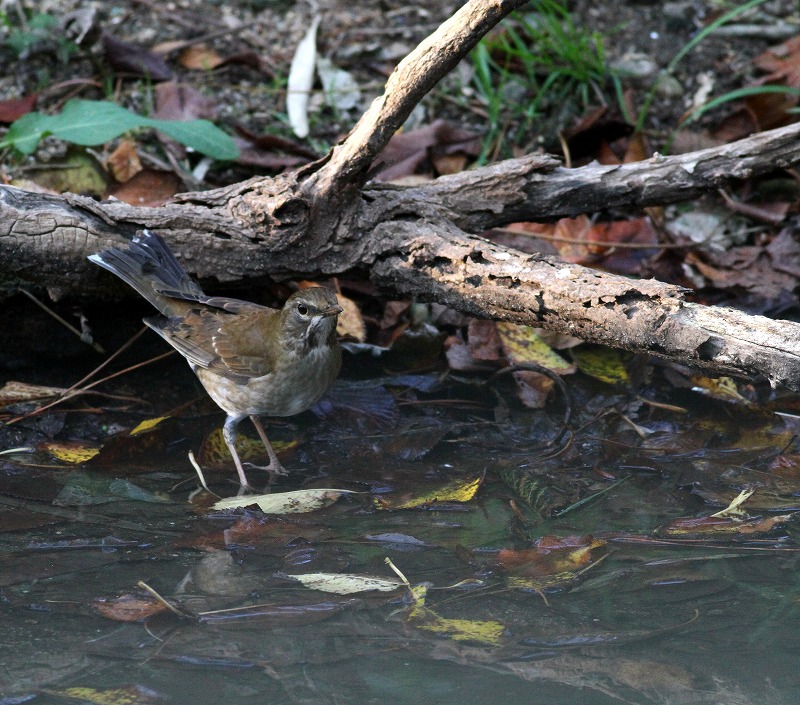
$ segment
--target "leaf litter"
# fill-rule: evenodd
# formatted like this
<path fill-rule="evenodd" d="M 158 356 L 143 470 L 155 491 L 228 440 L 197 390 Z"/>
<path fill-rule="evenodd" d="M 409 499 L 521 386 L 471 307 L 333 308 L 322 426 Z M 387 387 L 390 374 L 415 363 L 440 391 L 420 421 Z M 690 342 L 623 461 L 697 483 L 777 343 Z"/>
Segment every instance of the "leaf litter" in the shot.
<path fill-rule="evenodd" d="M 216 624 L 271 619 L 299 630 L 314 624 L 313 637 L 336 636 L 319 622 L 343 615 L 353 631 L 373 632 L 397 605 L 388 601 L 303 602 L 282 577 L 280 561 L 309 560 L 316 575 L 372 575 L 387 545 L 407 558 L 415 575 L 436 576 L 435 584 L 491 585 L 451 598 L 446 608 L 424 604 L 434 593 L 426 587 L 404 608 L 408 626 L 432 637 L 410 647 L 412 654 L 443 653 L 451 662 L 507 669 L 521 679 L 543 678 L 606 693 L 606 682 L 652 695 L 692 692 L 691 664 L 606 656 L 599 647 L 629 637 L 634 643 L 660 631 L 656 615 L 666 607 L 653 582 L 639 593 L 639 602 L 617 603 L 613 594 L 600 597 L 583 571 L 615 581 L 634 561 L 647 561 L 654 550 L 703 552 L 724 544 L 737 556 L 752 548 L 771 557 L 759 565 L 769 572 L 798 539 L 787 512 L 798 494 L 792 401 L 732 380 L 704 380 L 649 362 L 643 376 L 631 374 L 629 358 L 580 346 L 561 356 L 560 371 L 573 373 L 574 414 L 568 443 L 551 459 L 525 449 L 551 433 L 550 410 L 530 413 L 517 405 L 520 385 L 484 384 L 487 372 L 513 364 L 519 349 L 533 347 L 532 330 L 513 331 L 503 339 L 491 322 L 436 319 L 440 311 L 407 302 L 383 302 L 375 292 L 344 283 L 352 311 L 345 334 L 381 355 L 380 373 L 434 372 L 438 385 L 380 384 L 380 408 L 347 400 L 356 415 L 334 405 L 299 424 L 308 434 L 290 432 L 299 471 L 266 496 L 280 503 L 284 489 L 338 477 L 362 495 L 309 514 L 323 526 L 266 523 L 258 511 L 199 512 L 188 525 L 184 489 L 176 479 L 190 476 L 186 462 L 170 459 L 164 449 L 187 430 L 168 425 L 115 442 L 95 424 L 72 420 L 93 414 L 78 397 L 62 402 L 70 419 L 55 435 L 16 408 L 1 412 L 24 442 L 7 444 L 61 453 L 66 463 L 91 467 L 90 474 L 66 470 L 38 472 L 13 458 L 2 458 L 3 500 L 35 496 L 37 506 L 52 511 L 61 491 L 84 487 L 87 502 L 102 501 L 92 519 L 123 537 L 156 530 L 155 546 L 138 541 L 61 544 L 86 558 L 31 561 L 30 531 L 87 533 L 89 515 L 81 512 L 3 523 L 4 572 L 12 584 L 31 584 L 9 593 L 14 608 L 63 590 L 53 578 L 112 569 L 108 593 L 131 588 L 130 566 L 116 566 L 125 549 L 145 559 L 133 571 L 160 574 L 167 595 L 180 594 L 175 558 L 194 567 L 202 619 Z M 680 232 L 671 232 L 679 213 L 654 209 L 644 218 L 610 212 L 608 223 L 573 218 L 552 226 L 531 226 L 537 247 L 554 246 L 563 256 L 630 275 L 697 283 L 699 296 L 738 296 L 755 309 L 794 304 L 791 229 L 738 228 L 724 253 L 686 245 Z M 468 165 L 480 149 L 475 132 L 439 122 L 399 135 L 382 161 L 397 169 L 381 178 L 429 177 Z M 288 663 L 307 663 L 306 655 L 291 651 L 297 635 L 266 634 L 264 645 L 246 639 L 245 629 L 237 634 L 245 657 L 227 659 L 185 633 L 166 644 L 151 642 L 145 647 L 154 659 L 194 659 L 210 668 L 269 663 L 273 653 L 286 653 Z M 131 184 L 131 201 L 150 206 L 171 196 L 180 186 L 140 167 L 141 140 L 116 158 L 114 176 L 122 184 L 145 172 L 155 183 L 152 194 L 141 184 Z M 278 170 L 314 156 L 270 135 L 253 139 L 246 138 L 260 152 L 246 157 Z M 790 67 L 795 45 L 790 41 L 753 62 L 770 80 L 794 85 Z M 549 596 L 550 609 L 574 605 L 580 615 L 566 632 L 542 607 L 509 590 L 516 579 Z M 607 164 L 650 156 L 640 134 L 598 148 Z M 786 100 L 770 101 L 748 97 L 743 112 L 763 125 L 786 118 Z M 111 61 L 140 72 L 154 53 L 106 41 Z M 758 488 L 744 506 L 764 517 L 709 517 L 709 507 L 725 507 L 745 486 Z M 218 52 L 199 43 L 177 60 L 206 72 L 223 68 Z M 470 488 L 486 472 L 479 495 L 465 495 L 458 514 L 441 511 L 442 487 Z M 90 477 L 130 473 L 130 456 L 138 452 L 154 461 L 135 486 Z M 374 503 L 399 494 L 429 510 L 379 512 Z M 102 409 L 123 430 L 169 410 L 146 414 Z M 162 102 L 163 110 L 207 110 L 190 90 L 179 88 L 177 103 Z M 559 660 L 529 652 L 530 648 L 555 644 L 588 652 Z M 8 121 L 36 112 L 32 93 L 21 104 L 1 103 Z M 590 633 L 583 611 L 613 615 L 612 628 Z M 722 203 L 765 208 L 764 201 L 743 189 Z M 779 225 L 797 205 L 796 192 L 774 211 Z M 144 629 L 117 650 L 139 657 Z M 197 580 L 201 571 L 216 573 L 231 589 L 213 594 L 214 579 Z M 625 628 L 628 609 L 653 628 L 638 631 Z M 541 553 L 551 540 L 565 555 L 549 565 Z M 365 376 L 376 370 L 360 356 L 349 372 Z M 407 634 L 386 629 L 381 636 L 396 649 Z M 533 406 L 556 404 L 545 389 L 536 388 Z M 573 522 L 595 536 L 575 545 Z M 418 335 L 422 310 L 435 334 Z M 80 455 L 102 444 L 102 463 Z M 702 628 L 712 630 L 717 616 L 701 612 Z M 41 385 L 62 400 L 69 386 Z M 740 584 L 753 588 L 749 572 L 735 573 Z M 260 590 L 277 604 L 252 604 Z M 521 637 L 526 650 L 513 649 L 508 636 Z M 34 396 L 7 400 L 31 408 Z M 147 517 L 148 528 L 124 517 Z M 565 518 L 557 514 L 564 506 L 577 507 Z M 440 363 L 446 338 L 449 366 Z M 160 617 L 143 614 L 149 629 Z M 155 95 L 177 90 L 165 82 Z M 659 542 L 664 533 L 684 541 Z M 427 352 L 413 349 L 425 337 Z M 538 516 L 529 522 L 525 502 Z M 221 552 L 210 561 L 212 541 Z M 525 659 L 538 660 L 535 675 Z M 47 523 L 58 516 L 58 530 Z"/>

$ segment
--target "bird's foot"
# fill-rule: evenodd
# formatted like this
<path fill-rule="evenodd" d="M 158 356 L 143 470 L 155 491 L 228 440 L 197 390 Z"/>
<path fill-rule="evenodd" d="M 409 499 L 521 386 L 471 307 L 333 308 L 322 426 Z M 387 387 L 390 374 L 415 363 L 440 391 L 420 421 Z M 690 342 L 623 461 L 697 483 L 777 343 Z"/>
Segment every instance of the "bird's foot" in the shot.
<path fill-rule="evenodd" d="M 280 463 L 270 463 L 270 465 L 264 466 L 256 465 L 252 463 L 246 462 L 242 464 L 252 469 L 265 471 L 271 475 L 278 476 L 284 476 L 289 474 L 289 471 L 284 468 Z"/>

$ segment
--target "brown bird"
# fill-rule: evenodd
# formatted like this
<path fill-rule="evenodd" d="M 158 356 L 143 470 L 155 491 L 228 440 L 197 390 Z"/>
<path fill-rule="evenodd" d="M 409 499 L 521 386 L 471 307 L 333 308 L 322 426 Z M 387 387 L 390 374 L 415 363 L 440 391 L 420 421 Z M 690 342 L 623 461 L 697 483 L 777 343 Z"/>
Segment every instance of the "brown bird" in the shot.
<path fill-rule="evenodd" d="M 113 273 L 127 283 L 159 310 L 162 315 L 144 319 L 145 323 L 184 356 L 208 393 L 227 415 L 223 436 L 233 458 L 242 486 L 249 486 L 235 444 L 238 423 L 246 417 L 250 417 L 269 455 L 270 465 L 262 468 L 273 474 L 285 474 L 259 419 L 260 415 L 285 417 L 300 413 L 315 404 L 326 392 L 338 374 L 341 364 L 341 353 L 336 334 L 337 317 L 342 311 L 333 292 L 321 286 L 301 289 L 290 296 L 280 311 L 237 299 L 207 296 L 189 276 L 159 236 L 145 230 L 125 249 L 114 248 L 89 256 L 90 260 Z"/>

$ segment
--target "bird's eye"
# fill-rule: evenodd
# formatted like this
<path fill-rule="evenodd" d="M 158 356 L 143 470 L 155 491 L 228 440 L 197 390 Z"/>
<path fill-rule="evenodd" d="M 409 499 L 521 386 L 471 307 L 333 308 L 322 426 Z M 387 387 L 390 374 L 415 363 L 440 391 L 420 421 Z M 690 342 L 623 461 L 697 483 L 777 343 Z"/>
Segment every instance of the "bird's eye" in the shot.
<path fill-rule="evenodd" d="M 297 308 L 298 312 L 302 315 L 306 315 L 308 314 L 308 310 L 307 306 L 301 303 L 299 303 Z"/>

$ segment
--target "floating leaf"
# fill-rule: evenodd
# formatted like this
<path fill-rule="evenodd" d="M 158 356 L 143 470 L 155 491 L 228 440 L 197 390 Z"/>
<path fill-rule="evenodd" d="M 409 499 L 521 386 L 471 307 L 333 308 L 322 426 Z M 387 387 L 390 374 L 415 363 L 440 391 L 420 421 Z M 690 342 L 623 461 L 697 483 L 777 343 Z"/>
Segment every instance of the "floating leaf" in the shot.
<path fill-rule="evenodd" d="M 405 586 L 403 582 L 397 579 L 388 579 L 370 576 L 350 574 L 320 573 L 311 573 L 307 574 L 291 575 L 287 576 L 302 583 L 306 588 L 337 594 L 349 594 L 372 591 L 390 592 Z"/>
<path fill-rule="evenodd" d="M 506 628 L 501 623 L 494 621 L 489 621 L 454 619 L 445 618 L 424 606 L 425 595 L 427 591 L 426 586 L 416 586 L 411 590 L 414 597 L 414 603 L 407 615 L 408 622 L 418 628 L 446 635 L 457 641 L 471 641 L 491 645 L 498 645 Z"/>
<path fill-rule="evenodd" d="M 213 505 L 213 509 L 230 509 L 257 505 L 264 513 L 275 514 L 306 513 L 323 508 L 333 503 L 344 494 L 356 494 L 352 491 L 336 489 L 308 489 L 282 493 L 233 497 L 220 500 Z"/>
<path fill-rule="evenodd" d="M 151 430 L 170 417 L 163 416 L 161 417 L 157 417 L 140 422 L 135 428 L 131 430 L 129 435 L 132 436 Z"/>
<path fill-rule="evenodd" d="M 404 509 L 424 507 L 444 502 L 467 502 L 473 499 L 483 480 L 483 476 L 467 480 L 460 480 L 449 483 L 437 489 L 409 499 L 401 499 L 395 503 L 384 498 L 376 499 L 376 505 L 381 509 Z"/>
<path fill-rule="evenodd" d="M 69 142 L 86 146 L 103 144 L 131 130 L 148 126 L 160 131 L 188 147 L 215 159 L 232 160 L 238 156 L 238 150 L 230 137 L 207 120 L 174 121 L 154 119 L 138 115 L 112 102 L 73 99 L 67 102 L 60 114 L 52 115 L 36 112 L 27 114 L 13 123 L 0 143 L 0 148 L 11 146 L 25 155 L 33 153 L 42 138 L 52 135 Z"/>

